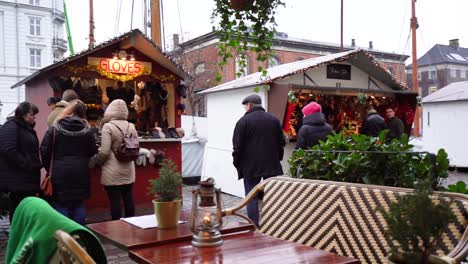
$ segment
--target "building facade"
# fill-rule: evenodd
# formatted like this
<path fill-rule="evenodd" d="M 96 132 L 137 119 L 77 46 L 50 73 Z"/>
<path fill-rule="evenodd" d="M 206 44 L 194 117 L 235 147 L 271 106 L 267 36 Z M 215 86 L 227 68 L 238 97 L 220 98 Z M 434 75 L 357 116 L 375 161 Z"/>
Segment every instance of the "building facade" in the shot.
<path fill-rule="evenodd" d="M 421 57 L 418 60 L 418 80 L 419 94 L 424 97 L 454 82 L 458 82 L 468 80 L 468 48 L 463 48 L 459 46 L 459 39 L 454 39 L 449 41 L 449 45 L 445 45 L 437 44 Z M 412 65 L 407 65 L 407 85 L 411 88 L 413 85 L 411 76 L 412 74 Z"/>
<path fill-rule="evenodd" d="M 218 39 L 215 32 L 214 31 L 183 43 L 178 44 L 178 37 L 174 35 L 174 54 L 178 59 L 180 63 L 183 63 L 194 79 L 190 86 L 190 90 L 197 92 L 218 85 L 216 78 L 218 71 L 217 45 Z M 325 55 L 341 52 L 340 44 L 318 42 L 309 40 L 290 38 L 286 33 L 278 33 L 274 40 L 273 50 L 275 55 L 268 62 L 268 66 L 272 66 Z M 405 64 L 404 63 L 408 56 L 404 55 L 381 51 L 374 49 L 372 42 L 369 42 L 369 46 L 364 49 L 372 55 L 390 71 L 399 81 L 406 82 Z M 233 58 L 224 68 L 220 73 L 222 77 L 221 84 L 236 79 L 238 76 L 239 66 Z M 199 116 L 206 116 L 205 97 L 194 94 L 193 99 L 193 113 L 190 109 L 190 101 L 187 106 L 187 113 Z M 255 58 L 255 54 L 248 52 L 246 55 L 248 60 L 244 75 L 256 72 L 259 65 Z M 353 40 L 350 46 L 344 46 L 344 51 L 358 48 Z"/>
<path fill-rule="evenodd" d="M 24 101 L 25 97 L 24 86 L 16 89 L 11 89 L 12 85 L 18 82 L 37 70 L 53 63 L 54 61 L 62 59 L 68 48 L 65 33 L 65 19 L 63 9 L 63 0 L 2 0 L 0 3 L 0 99 L 3 105 L 1 116 L 5 117 L 11 113 L 16 107 L 19 102 Z"/>

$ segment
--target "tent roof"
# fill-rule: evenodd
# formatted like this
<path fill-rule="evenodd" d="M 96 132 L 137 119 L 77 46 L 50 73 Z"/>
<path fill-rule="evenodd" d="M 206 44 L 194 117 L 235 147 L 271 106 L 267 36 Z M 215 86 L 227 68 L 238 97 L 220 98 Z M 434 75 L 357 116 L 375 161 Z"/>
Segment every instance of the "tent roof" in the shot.
<path fill-rule="evenodd" d="M 46 73 L 58 67 L 75 60 L 91 54 L 96 51 L 102 49 L 119 42 L 122 42 L 122 47 L 126 49 L 127 48 L 133 47 L 148 57 L 157 62 L 162 66 L 183 79 L 189 79 L 189 74 L 175 62 L 175 60 L 162 51 L 160 47 L 153 42 L 138 29 L 133 30 L 97 45 L 94 48 L 85 50 L 74 55 L 63 59 L 62 60 L 43 68 L 35 72 L 19 82 L 13 85 L 11 88 L 16 88 L 40 76 L 46 75 Z"/>
<path fill-rule="evenodd" d="M 448 101 L 459 101 L 468 100 L 468 81 L 458 82 L 452 83 L 429 95 L 423 98 L 422 101 L 424 103 L 447 102 Z"/>
<path fill-rule="evenodd" d="M 242 88 L 253 86 L 267 85 L 277 80 L 283 79 L 296 74 L 300 73 L 331 63 L 348 61 L 349 62 L 366 72 L 373 75 L 374 77 L 395 90 L 408 90 L 408 87 L 403 83 L 394 78 L 386 69 L 385 67 L 375 60 L 373 56 L 361 49 L 357 49 L 349 51 L 297 61 L 272 67 L 267 69 L 267 76 L 263 78 L 260 72 L 253 73 L 248 75 L 200 92 L 200 94 L 204 94 Z"/>

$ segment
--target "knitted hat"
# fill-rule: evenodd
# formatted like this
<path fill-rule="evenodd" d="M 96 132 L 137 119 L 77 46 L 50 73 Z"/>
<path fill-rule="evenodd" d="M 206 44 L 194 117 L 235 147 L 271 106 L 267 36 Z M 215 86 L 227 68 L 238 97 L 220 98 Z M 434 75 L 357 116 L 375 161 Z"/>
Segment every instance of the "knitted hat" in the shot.
<path fill-rule="evenodd" d="M 318 103 L 314 102 L 312 102 L 310 103 L 304 107 L 303 106 L 302 112 L 304 115 L 305 116 L 311 115 L 311 114 L 319 112 L 322 112 L 322 108 L 321 107 Z"/>
<path fill-rule="evenodd" d="M 249 103 L 257 104 L 260 105 L 262 103 L 261 98 L 260 96 L 256 94 L 254 94 L 247 96 L 242 102 L 243 105 L 245 105 Z"/>

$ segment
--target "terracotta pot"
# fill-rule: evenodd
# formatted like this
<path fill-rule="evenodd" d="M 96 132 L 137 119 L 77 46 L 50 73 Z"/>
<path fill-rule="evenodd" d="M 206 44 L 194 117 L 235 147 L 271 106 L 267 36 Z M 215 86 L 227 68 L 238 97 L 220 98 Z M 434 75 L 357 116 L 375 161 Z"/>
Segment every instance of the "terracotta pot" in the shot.
<path fill-rule="evenodd" d="M 153 199 L 153 202 L 156 218 L 158 224 L 158 228 L 163 229 L 167 229 L 176 228 L 178 225 L 182 205 L 182 201 L 181 199 L 169 202 L 161 202 Z"/>
<path fill-rule="evenodd" d="M 251 8 L 253 4 L 253 0 L 230 0 L 230 4 L 231 8 L 237 11 L 247 10 Z"/>

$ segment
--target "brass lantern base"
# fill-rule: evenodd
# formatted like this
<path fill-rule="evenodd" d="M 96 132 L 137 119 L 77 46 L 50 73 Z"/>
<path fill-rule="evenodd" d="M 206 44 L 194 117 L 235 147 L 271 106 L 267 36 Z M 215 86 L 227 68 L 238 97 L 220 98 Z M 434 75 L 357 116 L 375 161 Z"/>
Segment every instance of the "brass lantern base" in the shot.
<path fill-rule="evenodd" d="M 193 235 L 192 241 L 192 245 L 198 247 L 213 247 L 220 246 L 223 244 L 223 240 L 221 235 L 219 231 L 199 231 L 197 234 Z"/>

